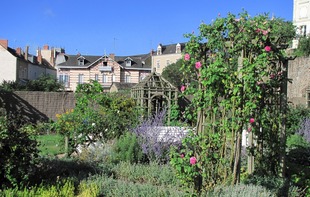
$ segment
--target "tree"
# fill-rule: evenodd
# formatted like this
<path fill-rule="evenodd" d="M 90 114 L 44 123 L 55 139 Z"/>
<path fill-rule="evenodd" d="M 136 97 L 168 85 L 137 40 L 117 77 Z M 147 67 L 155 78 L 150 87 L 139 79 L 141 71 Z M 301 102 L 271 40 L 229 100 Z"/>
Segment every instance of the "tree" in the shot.
<path fill-rule="evenodd" d="M 0 89 L 7 91 L 36 91 L 55 92 L 60 91 L 64 89 L 63 86 L 63 84 L 59 82 L 51 75 L 41 75 L 38 79 L 32 80 L 27 81 L 25 84 L 17 81 L 6 81 L 4 80 L 0 86 Z"/>
<path fill-rule="evenodd" d="M 183 63 L 183 59 L 179 59 L 176 63 L 173 63 L 164 68 L 162 73 L 162 77 L 169 81 L 172 84 L 176 87 L 181 87 L 182 83 L 182 79 L 183 77 L 181 69 Z"/>

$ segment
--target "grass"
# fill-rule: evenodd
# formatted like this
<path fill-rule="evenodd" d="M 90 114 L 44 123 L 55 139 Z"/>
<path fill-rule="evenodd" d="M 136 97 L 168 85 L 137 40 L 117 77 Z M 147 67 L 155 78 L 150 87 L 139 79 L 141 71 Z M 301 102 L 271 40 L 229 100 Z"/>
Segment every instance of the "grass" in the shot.
<path fill-rule="evenodd" d="M 39 149 L 41 157 L 42 156 L 55 155 L 59 154 L 64 153 L 64 137 L 58 134 L 47 134 L 45 135 L 40 135 L 36 136 L 36 138 L 39 143 L 38 149 Z"/>

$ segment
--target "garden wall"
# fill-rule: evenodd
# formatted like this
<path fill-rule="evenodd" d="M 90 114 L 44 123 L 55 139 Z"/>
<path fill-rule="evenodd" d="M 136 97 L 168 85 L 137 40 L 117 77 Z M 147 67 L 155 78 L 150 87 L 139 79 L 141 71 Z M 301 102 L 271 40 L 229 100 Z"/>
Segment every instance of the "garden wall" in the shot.
<path fill-rule="evenodd" d="M 73 92 L 48 92 L 28 91 L 24 91 L 6 92 L 0 91 L 0 107 L 5 107 L 6 111 L 15 114 L 21 114 L 26 121 L 35 122 L 39 121 L 56 120 L 56 114 L 60 114 L 65 112 L 67 110 L 73 109 L 75 105 L 75 100 Z"/>
<path fill-rule="evenodd" d="M 306 105 L 307 103 L 307 92 L 310 88 L 310 57 L 299 57 L 294 60 L 290 61 L 289 60 L 288 71 L 288 78 L 292 79 L 292 83 L 288 83 L 288 100 L 292 102 L 295 105 Z"/>

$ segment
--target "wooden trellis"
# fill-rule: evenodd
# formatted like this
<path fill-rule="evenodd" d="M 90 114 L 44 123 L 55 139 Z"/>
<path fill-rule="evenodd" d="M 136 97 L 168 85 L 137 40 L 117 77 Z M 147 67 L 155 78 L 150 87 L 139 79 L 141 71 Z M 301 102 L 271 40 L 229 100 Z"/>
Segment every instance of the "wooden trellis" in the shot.
<path fill-rule="evenodd" d="M 145 78 L 138 84 L 131 89 L 131 97 L 135 100 L 137 105 L 142 108 L 147 115 L 149 116 L 153 115 L 157 113 L 162 109 L 166 107 L 167 108 L 167 112 L 168 124 L 170 121 L 171 105 L 178 105 L 178 89 L 165 79 L 159 74 L 155 72 L 153 72 Z"/>

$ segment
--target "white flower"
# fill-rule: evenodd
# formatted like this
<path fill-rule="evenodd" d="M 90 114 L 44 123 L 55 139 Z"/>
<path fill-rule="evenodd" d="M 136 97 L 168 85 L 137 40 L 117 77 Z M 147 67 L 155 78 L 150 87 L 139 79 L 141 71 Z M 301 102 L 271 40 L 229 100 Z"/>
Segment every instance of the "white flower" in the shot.
<path fill-rule="evenodd" d="M 93 123 L 92 122 L 92 126 L 95 126 L 97 124 Z"/>

